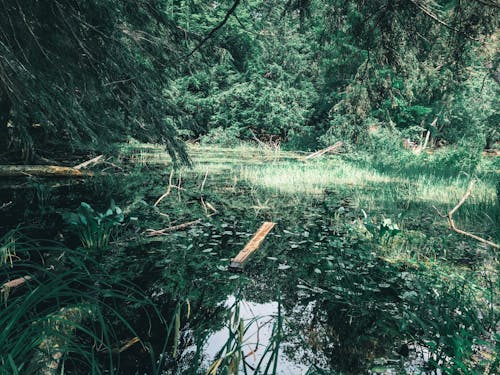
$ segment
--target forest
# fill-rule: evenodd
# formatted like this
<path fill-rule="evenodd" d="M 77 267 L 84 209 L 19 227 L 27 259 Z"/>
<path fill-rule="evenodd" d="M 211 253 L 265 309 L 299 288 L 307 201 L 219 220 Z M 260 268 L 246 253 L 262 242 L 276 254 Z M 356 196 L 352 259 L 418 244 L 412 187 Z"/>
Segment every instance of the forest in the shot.
<path fill-rule="evenodd" d="M 121 0 L 0 0 L 0 374 L 205 374 L 310 374 L 500 374 L 500 113 L 500 3 L 496 0 Z"/>

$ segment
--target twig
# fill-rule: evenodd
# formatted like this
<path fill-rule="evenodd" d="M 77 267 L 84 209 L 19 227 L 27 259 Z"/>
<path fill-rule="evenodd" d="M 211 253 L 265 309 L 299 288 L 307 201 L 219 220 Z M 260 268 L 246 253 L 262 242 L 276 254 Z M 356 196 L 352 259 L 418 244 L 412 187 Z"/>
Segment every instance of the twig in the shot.
<path fill-rule="evenodd" d="M 2 210 L 12 205 L 14 203 L 11 201 L 4 203 L 0 206 L 0 210 Z"/>
<path fill-rule="evenodd" d="M 178 180 L 177 191 L 178 199 L 179 203 L 181 201 L 181 197 L 180 192 L 182 190 L 181 186 L 182 180 L 182 176 L 180 172 L 179 175 Z"/>
<path fill-rule="evenodd" d="M 466 192 L 455 207 L 446 214 L 442 214 L 434 205 L 433 207 L 437 212 L 440 217 L 447 218 L 450 229 L 458 233 L 463 235 L 474 239 L 480 242 L 488 245 L 496 249 L 500 249 L 500 245 L 494 243 L 483 238 L 473 234 L 457 228 L 453 219 L 453 215 L 463 204 L 468 198 L 471 194 L 476 180 L 472 180 L 470 183 L 468 188 Z"/>
<path fill-rule="evenodd" d="M 7 282 L 2 285 L 1 290 L 4 291 L 5 289 L 9 290 L 16 287 L 23 285 L 26 281 L 28 281 L 32 279 L 31 276 L 24 276 Z"/>
<path fill-rule="evenodd" d="M 265 148 L 268 146 L 267 144 L 261 141 L 251 129 L 249 129 L 250 133 L 251 133 L 254 140 L 256 140 L 259 145 Z"/>
<path fill-rule="evenodd" d="M 201 185 L 200 192 L 203 192 L 204 187 L 207 179 L 208 173 L 208 169 L 207 169 L 202 183 Z"/>
<path fill-rule="evenodd" d="M 164 235 L 170 232 L 176 231 L 197 224 L 201 222 L 203 220 L 200 218 L 193 221 L 188 222 L 158 230 L 148 229 L 146 230 L 147 234 L 147 236 L 153 236 Z"/>
<path fill-rule="evenodd" d="M 304 160 L 312 159 L 320 156 L 328 152 L 337 151 L 343 144 L 340 140 L 333 145 L 323 149 L 317 151 L 312 153 L 304 158 Z"/>
<path fill-rule="evenodd" d="M 169 177 L 169 182 L 167 190 L 162 196 L 160 196 L 154 204 L 153 206 L 156 207 L 164 198 L 170 194 L 172 186 L 172 180 L 174 171 L 172 170 Z"/>

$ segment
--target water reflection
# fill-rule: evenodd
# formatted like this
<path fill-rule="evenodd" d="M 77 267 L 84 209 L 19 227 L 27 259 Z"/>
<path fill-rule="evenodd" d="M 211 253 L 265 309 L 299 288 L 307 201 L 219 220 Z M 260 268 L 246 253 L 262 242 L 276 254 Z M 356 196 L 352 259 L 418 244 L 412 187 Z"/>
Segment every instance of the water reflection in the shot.
<path fill-rule="evenodd" d="M 278 318 L 278 313 L 279 307 L 276 301 L 261 303 L 254 302 L 246 300 L 238 300 L 234 295 L 230 295 L 224 303 L 224 306 L 229 309 L 234 309 L 237 303 L 239 306 L 239 318 L 242 322 L 245 328 L 242 344 L 242 350 L 244 357 L 244 362 L 248 369 L 252 370 L 256 368 L 260 362 L 267 364 L 271 359 L 272 353 L 266 349 L 270 347 L 275 332 L 273 328 Z M 298 361 L 295 357 L 287 354 L 293 354 L 298 348 L 292 347 L 285 337 L 283 342 L 280 343 L 279 352 L 277 358 L 277 374 L 299 375 L 307 373 L 309 366 L 305 363 Z M 224 327 L 209 336 L 204 347 L 204 352 L 206 356 L 205 365 L 209 366 L 221 356 L 221 350 L 229 340 L 231 332 L 229 327 Z M 243 361 L 240 367 L 240 373 L 243 373 Z M 256 373 L 265 373 L 260 371 Z M 285 330 L 287 329 L 285 322 Z"/>

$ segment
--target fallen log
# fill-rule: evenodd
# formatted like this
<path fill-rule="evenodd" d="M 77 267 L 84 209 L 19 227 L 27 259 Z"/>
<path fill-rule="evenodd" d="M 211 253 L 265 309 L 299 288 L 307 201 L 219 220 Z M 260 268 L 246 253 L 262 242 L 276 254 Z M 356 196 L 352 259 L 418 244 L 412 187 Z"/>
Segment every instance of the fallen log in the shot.
<path fill-rule="evenodd" d="M 264 222 L 262 225 L 252 238 L 236 257 L 231 259 L 229 268 L 235 270 L 242 270 L 246 262 L 252 253 L 253 254 L 257 250 L 264 239 L 267 235 L 272 229 L 276 224 L 272 222 Z"/>
<path fill-rule="evenodd" d="M 102 161 L 103 161 L 104 156 L 102 155 L 100 155 L 96 157 L 84 162 L 77 165 L 72 168 L 79 170 L 83 168 L 86 168 L 91 165 L 94 165 Z"/>
<path fill-rule="evenodd" d="M 32 176 L 41 177 L 86 177 L 94 175 L 89 171 L 82 171 L 72 167 L 68 167 L 44 165 L 0 165 L 0 177 L 28 177 Z"/>
<path fill-rule="evenodd" d="M 343 145 L 343 144 L 340 140 L 333 145 L 323 149 L 317 151 L 312 153 L 304 158 L 304 160 L 308 160 L 311 159 L 316 158 L 325 154 L 326 153 L 331 153 L 335 151 L 336 153 Z"/>

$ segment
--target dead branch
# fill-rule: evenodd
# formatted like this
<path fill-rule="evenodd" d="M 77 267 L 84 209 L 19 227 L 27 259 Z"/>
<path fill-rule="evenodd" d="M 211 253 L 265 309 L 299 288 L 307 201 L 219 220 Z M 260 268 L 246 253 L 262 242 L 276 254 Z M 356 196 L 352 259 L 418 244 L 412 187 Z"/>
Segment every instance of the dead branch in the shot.
<path fill-rule="evenodd" d="M 319 157 L 326 153 L 337 152 L 343 145 L 343 144 L 340 140 L 333 145 L 323 149 L 317 151 L 312 153 L 304 158 L 304 160 L 307 160 Z"/>
<path fill-rule="evenodd" d="M 203 191 L 208 175 L 208 169 L 207 169 L 203 180 L 201 185 L 200 192 L 204 192 Z"/>
<path fill-rule="evenodd" d="M 430 137 L 430 131 L 427 131 L 425 139 L 423 143 L 422 145 L 422 143 L 414 149 L 413 148 L 413 153 L 416 155 L 418 155 L 422 153 L 426 148 Z"/>
<path fill-rule="evenodd" d="M 12 205 L 14 203 L 11 201 L 4 203 L 1 205 L 0 206 L 0 210 L 2 210 Z"/>
<path fill-rule="evenodd" d="M 28 177 L 32 176 L 43 177 L 84 177 L 91 176 L 94 174 L 89 171 L 82 171 L 78 169 L 70 167 L 43 165 L 0 165 L 0 177 Z"/>
<path fill-rule="evenodd" d="M 156 207 L 164 198 L 170 194 L 172 186 L 176 186 L 172 184 L 173 175 L 174 171 L 172 170 L 169 177 L 169 182 L 167 190 L 162 196 L 160 196 L 154 204 L 153 206 Z"/>
<path fill-rule="evenodd" d="M 12 289 L 15 288 L 19 287 L 23 285 L 28 281 L 32 279 L 32 277 L 30 276 L 23 276 L 10 281 L 4 283 L 0 288 L 0 296 L 4 303 L 6 303 Z"/>
<path fill-rule="evenodd" d="M 468 189 L 455 207 L 446 214 L 442 214 L 434 205 L 433 207 L 440 217 L 447 218 L 450 229 L 458 233 L 471 238 L 497 249 L 500 249 L 500 245 L 494 243 L 483 238 L 473 234 L 457 228 L 453 219 L 453 214 L 461 207 L 471 194 L 476 180 L 472 180 L 469 185 Z"/>
<path fill-rule="evenodd" d="M 189 57 L 192 55 L 206 43 L 216 32 L 224 26 L 236 9 L 239 4 L 241 0 L 235 0 L 231 8 L 229 9 L 224 18 L 218 25 L 214 27 L 204 39 L 186 56 Z"/>
<path fill-rule="evenodd" d="M 96 157 L 77 165 L 72 168 L 79 170 L 83 168 L 87 168 L 88 166 L 97 164 L 97 163 L 101 162 L 104 157 L 103 155 L 100 155 Z"/>
<path fill-rule="evenodd" d="M 188 222 L 173 226 L 158 230 L 148 229 L 146 230 L 147 236 L 158 236 L 165 235 L 168 233 L 182 229 L 195 225 L 201 222 L 203 220 L 200 218 L 193 221 Z"/>

